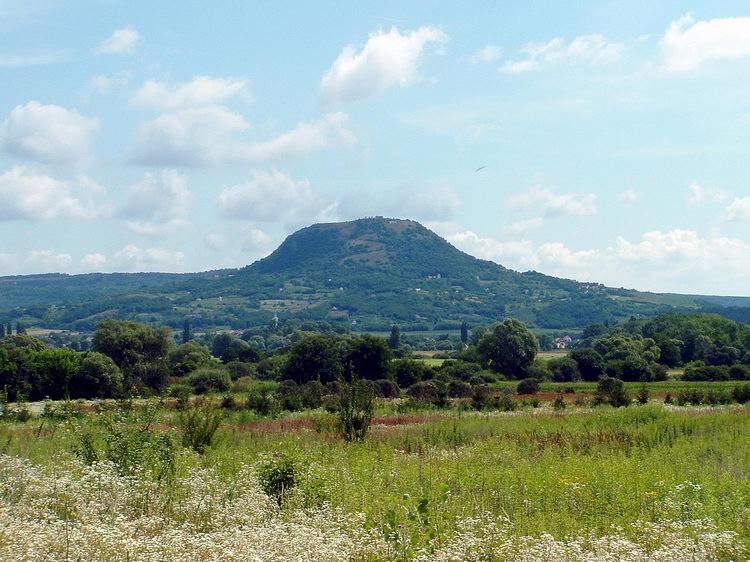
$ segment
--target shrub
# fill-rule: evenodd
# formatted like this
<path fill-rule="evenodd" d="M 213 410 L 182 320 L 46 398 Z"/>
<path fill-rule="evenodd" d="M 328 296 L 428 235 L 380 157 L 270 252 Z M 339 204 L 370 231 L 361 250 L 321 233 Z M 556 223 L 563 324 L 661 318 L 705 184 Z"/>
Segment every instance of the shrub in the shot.
<path fill-rule="evenodd" d="M 608 377 L 604 377 L 599 380 L 595 397 L 595 404 L 609 404 L 615 407 L 627 406 L 631 401 L 625 389 L 624 382 L 619 379 Z"/>
<path fill-rule="evenodd" d="M 260 416 L 275 416 L 280 410 L 280 406 L 279 402 L 275 397 L 273 393 L 266 389 L 258 388 L 248 394 L 245 404 L 246 408 L 250 409 Z"/>
<path fill-rule="evenodd" d="M 565 409 L 566 407 L 566 403 L 564 399 L 564 395 L 560 392 L 557 397 L 553 403 L 553 408 L 557 411 L 561 411 Z"/>
<path fill-rule="evenodd" d="M 554 358 L 548 362 L 548 368 L 551 374 L 552 379 L 556 382 L 572 382 L 582 378 L 578 369 L 578 363 L 569 357 Z"/>
<path fill-rule="evenodd" d="M 179 426 L 182 432 L 182 445 L 189 448 L 202 455 L 207 448 L 211 446 L 223 416 L 221 411 L 211 407 L 204 403 L 200 403 L 191 406 L 182 411 L 179 417 Z"/>
<path fill-rule="evenodd" d="M 457 398 L 465 398 L 471 396 L 472 392 L 472 386 L 468 383 L 462 380 L 452 380 L 448 386 L 448 393 L 450 397 Z"/>
<path fill-rule="evenodd" d="M 401 390 L 396 382 L 388 379 L 381 379 L 376 381 L 378 395 L 383 398 L 397 398 L 401 395 Z"/>
<path fill-rule="evenodd" d="M 648 404 L 650 398 L 648 388 L 644 385 L 639 391 L 636 397 L 637 402 L 642 405 Z"/>
<path fill-rule="evenodd" d="M 189 375 L 187 381 L 193 389 L 196 394 L 203 394 L 212 391 L 224 392 L 229 390 L 231 382 L 229 375 L 224 369 L 206 368 L 201 368 Z"/>
<path fill-rule="evenodd" d="M 354 378 L 350 383 L 342 383 L 339 398 L 339 408 L 338 415 L 341 435 L 346 442 L 357 441 L 364 441 L 369 429 L 374 412 L 374 403 L 372 390 L 360 378 Z"/>
<path fill-rule="evenodd" d="M 494 408 L 503 411 L 514 411 L 518 408 L 518 404 L 511 395 L 511 391 L 506 389 L 493 399 L 491 403 Z"/>
<path fill-rule="evenodd" d="M 279 506 L 282 506 L 285 497 L 297 484 L 299 480 L 298 473 L 298 469 L 294 460 L 291 456 L 283 453 L 278 453 L 272 458 L 264 461 L 260 463 L 257 469 L 257 473 L 260 484 L 265 493 L 276 501 Z"/>
<path fill-rule="evenodd" d="M 473 387 L 472 400 L 471 399 L 472 407 L 476 410 L 483 410 L 490 406 L 491 398 L 491 393 L 489 387 L 483 384 L 480 384 Z"/>
<path fill-rule="evenodd" d="M 253 388 L 254 382 L 252 378 L 244 376 L 237 379 L 233 383 L 231 388 L 232 392 L 239 393 L 244 393 L 248 392 Z"/>
<path fill-rule="evenodd" d="M 176 408 L 180 410 L 184 409 L 188 405 L 191 394 L 191 387 L 184 385 L 176 385 L 170 388 L 170 395 L 176 399 Z"/>
<path fill-rule="evenodd" d="M 519 394 L 538 394 L 540 387 L 540 380 L 533 378 L 529 378 L 523 380 L 519 382 L 516 388 L 516 392 Z"/>
<path fill-rule="evenodd" d="M 750 384 L 744 384 L 735 386 L 732 391 L 732 397 L 736 402 L 741 403 L 746 403 L 750 402 Z"/>

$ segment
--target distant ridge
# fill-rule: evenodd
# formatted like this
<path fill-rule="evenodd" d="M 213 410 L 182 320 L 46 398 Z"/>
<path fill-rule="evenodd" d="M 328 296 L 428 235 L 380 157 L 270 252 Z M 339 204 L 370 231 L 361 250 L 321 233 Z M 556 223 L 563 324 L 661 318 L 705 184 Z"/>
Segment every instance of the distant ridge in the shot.
<path fill-rule="evenodd" d="M 557 278 L 534 272 L 520 273 L 464 253 L 416 221 L 379 217 L 371 217 L 346 222 L 314 224 L 291 234 L 272 254 L 243 268 L 191 274 L 161 273 L 17 276 L 0 278 L 0 321 L 22 319 L 26 325 L 89 330 L 102 318 L 115 317 L 178 326 L 189 316 L 196 326 L 241 328 L 268 323 L 273 315 L 325 321 L 361 330 L 387 330 L 394 322 L 406 329 L 456 329 L 464 320 L 473 325 L 490 323 L 506 317 L 516 317 L 539 329 L 579 329 L 593 323 L 614 322 L 634 315 L 647 316 L 668 310 L 708 310 L 742 320 L 750 319 L 750 297 L 710 297 L 640 292 Z"/>

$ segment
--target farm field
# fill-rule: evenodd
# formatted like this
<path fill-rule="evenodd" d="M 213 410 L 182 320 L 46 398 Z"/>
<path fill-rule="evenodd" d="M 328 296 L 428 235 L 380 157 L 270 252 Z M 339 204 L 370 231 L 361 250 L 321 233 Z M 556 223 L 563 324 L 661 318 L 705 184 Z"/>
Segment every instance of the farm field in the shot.
<path fill-rule="evenodd" d="M 183 445 L 185 413 L 154 399 L 75 411 L 74 404 L 49 403 L 43 416 L 0 424 L 0 477 L 3 493 L 0 558 L 7 560 L 405 560 L 739 560 L 750 553 L 750 409 L 744 406 L 678 407 L 655 402 L 623 408 L 573 406 L 555 411 L 550 404 L 508 412 L 476 412 L 453 408 L 402 411 L 397 402 L 380 401 L 370 433 L 363 443 L 345 443 L 335 431 L 335 416 L 319 410 L 263 418 L 243 408 L 225 408 L 213 445 L 200 454 Z"/>

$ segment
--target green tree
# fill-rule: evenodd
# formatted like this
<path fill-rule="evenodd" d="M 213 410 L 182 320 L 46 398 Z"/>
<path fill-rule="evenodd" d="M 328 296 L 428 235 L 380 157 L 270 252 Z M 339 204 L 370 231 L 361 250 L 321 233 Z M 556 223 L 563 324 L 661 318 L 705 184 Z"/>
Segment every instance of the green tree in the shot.
<path fill-rule="evenodd" d="M 80 354 L 68 349 L 46 349 L 35 353 L 32 361 L 35 377 L 32 383 L 31 400 L 38 400 L 44 398 L 49 398 L 53 400 L 58 400 L 69 397 L 69 385 L 80 365 Z"/>
<path fill-rule="evenodd" d="M 591 348 L 583 348 L 571 351 L 569 357 L 576 362 L 582 379 L 586 381 L 596 382 L 604 372 L 605 364 L 601 355 L 595 350 Z"/>
<path fill-rule="evenodd" d="M 352 380 L 355 376 L 371 381 L 388 378 L 392 356 L 391 350 L 384 339 L 370 335 L 364 335 L 354 338 L 349 342 L 348 349 L 345 359 L 345 369 L 348 379 Z"/>
<path fill-rule="evenodd" d="M 397 325 L 393 325 L 391 329 L 390 336 L 388 342 L 388 344 L 391 350 L 395 350 L 399 348 L 400 344 L 400 327 Z"/>
<path fill-rule="evenodd" d="M 293 380 L 299 384 L 303 384 L 309 381 L 317 380 L 324 384 L 335 381 L 342 377 L 344 372 L 343 363 L 343 348 L 341 339 L 335 336 L 321 334 L 304 337 L 291 346 L 283 372 L 284 378 Z"/>
<path fill-rule="evenodd" d="M 552 377 L 555 382 L 572 382 L 580 379 L 581 375 L 579 371 L 577 362 L 570 357 L 566 356 L 566 357 L 555 358 L 549 361 L 547 365 Z"/>
<path fill-rule="evenodd" d="M 460 338 L 461 342 L 465 345 L 468 343 L 469 335 L 468 326 L 465 320 L 461 322 L 460 334 Z"/>
<path fill-rule="evenodd" d="M 169 366 L 172 374 L 179 377 L 190 373 L 201 367 L 210 365 L 213 359 L 211 354 L 206 347 L 194 341 L 191 341 L 178 347 L 169 353 L 168 360 Z"/>
<path fill-rule="evenodd" d="M 182 343 L 185 344 L 189 342 L 192 339 L 190 320 L 186 318 L 183 323 L 182 338 Z"/>
<path fill-rule="evenodd" d="M 107 398 L 116 397 L 122 392 L 123 380 L 122 373 L 112 359 L 101 353 L 91 351 L 83 354 L 77 370 L 70 380 L 69 385 L 70 397 L 74 399 L 81 398 Z"/>
<path fill-rule="evenodd" d="M 165 384 L 169 373 L 166 359 L 173 345 L 171 333 L 167 328 L 152 329 L 148 326 L 130 321 L 106 320 L 98 323 L 93 340 L 93 350 L 104 354 L 111 358 L 122 371 L 128 385 L 135 384 L 144 384 L 150 388 L 159 389 Z"/>
<path fill-rule="evenodd" d="M 477 349 L 490 369 L 513 378 L 524 378 L 538 351 L 538 343 L 536 338 L 521 321 L 514 319 L 508 319 L 493 327 L 489 332 L 485 334 L 479 342 Z"/>

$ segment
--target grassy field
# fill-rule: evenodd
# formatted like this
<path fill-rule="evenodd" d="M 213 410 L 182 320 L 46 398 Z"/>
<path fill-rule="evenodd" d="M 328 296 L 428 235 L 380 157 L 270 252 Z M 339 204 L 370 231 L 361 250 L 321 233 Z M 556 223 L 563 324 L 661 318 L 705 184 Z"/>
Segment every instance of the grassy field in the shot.
<path fill-rule="evenodd" d="M 398 414 L 394 405 L 380 405 L 371 433 L 364 443 L 345 444 L 335 432 L 333 415 L 320 411 L 261 418 L 246 410 L 226 411 L 215 443 L 201 455 L 181 446 L 181 413 L 152 400 L 126 410 L 62 415 L 0 425 L 0 479 L 4 501 L 0 509 L 0 558 L 4 560 L 164 560 L 692 560 L 735 560 L 747 557 L 750 538 L 750 410 L 740 406 L 681 408 L 654 403 L 620 409 L 568 407 L 558 412 L 548 406 L 505 413 L 431 409 Z M 274 489 L 269 483 L 287 482 Z"/>

